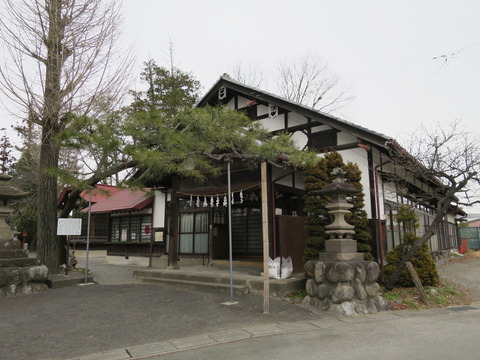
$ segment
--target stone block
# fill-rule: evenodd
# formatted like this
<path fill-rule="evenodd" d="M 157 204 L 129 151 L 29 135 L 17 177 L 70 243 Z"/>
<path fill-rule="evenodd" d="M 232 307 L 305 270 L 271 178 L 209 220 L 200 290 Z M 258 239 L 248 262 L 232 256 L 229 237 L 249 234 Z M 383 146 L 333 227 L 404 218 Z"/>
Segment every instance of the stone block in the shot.
<path fill-rule="evenodd" d="M 314 280 L 310 279 L 309 278 L 306 282 L 306 290 L 308 295 L 312 297 L 315 297 L 317 292 L 317 286 Z"/>
<path fill-rule="evenodd" d="M 27 250 L 19 249 L 2 249 L 4 250 L 0 250 L 0 259 L 23 258 L 28 258 L 28 252 Z"/>
<path fill-rule="evenodd" d="M 332 303 L 336 304 L 340 304 L 344 302 L 347 302 L 352 300 L 354 296 L 354 291 L 353 287 L 346 283 L 339 283 L 330 294 L 330 299 Z"/>
<path fill-rule="evenodd" d="M 3 267 L 21 267 L 41 265 L 37 259 L 31 258 L 15 258 L 11 259 L 0 259 L 0 268 Z"/>
<path fill-rule="evenodd" d="M 319 254 L 319 259 L 320 261 L 329 262 L 344 261 L 353 262 L 357 262 L 364 261 L 364 254 L 362 253 L 321 253 L 323 254 Z"/>
<path fill-rule="evenodd" d="M 9 272 L 5 269 L 1 269 L 0 267 L 0 287 L 7 285 L 9 277 Z"/>
<path fill-rule="evenodd" d="M 340 262 L 333 264 L 328 271 L 327 275 L 327 279 L 332 283 L 345 282 L 352 281 L 354 277 L 355 272 L 351 265 L 345 262 Z"/>
<path fill-rule="evenodd" d="M 364 264 L 362 263 L 357 263 L 355 266 L 356 277 L 360 280 L 361 283 L 364 283 L 366 280 L 366 268 Z"/>
<path fill-rule="evenodd" d="M 317 295 L 318 298 L 322 299 L 326 298 L 329 293 L 332 287 L 327 284 L 322 284 L 318 286 L 316 295 Z"/>
<path fill-rule="evenodd" d="M 380 288 L 379 284 L 375 282 L 371 282 L 366 284 L 365 289 L 366 292 L 369 297 L 374 297 L 378 296 Z"/>
<path fill-rule="evenodd" d="M 25 282 L 35 281 L 38 282 L 45 282 L 47 278 L 48 274 L 48 268 L 44 265 L 40 265 L 38 266 L 33 266 L 25 268 L 22 268 L 23 277 Z"/>
<path fill-rule="evenodd" d="M 325 278 L 325 271 L 326 267 L 324 263 L 322 262 L 316 262 L 314 270 L 314 274 L 315 282 L 318 284 L 323 282 Z"/>
<path fill-rule="evenodd" d="M 304 266 L 304 271 L 305 269 L 306 275 L 307 277 L 312 278 L 314 277 L 315 265 L 315 263 L 317 262 L 309 260 L 311 261 L 306 262 Z"/>
<path fill-rule="evenodd" d="M 370 262 L 367 267 L 367 274 L 366 281 L 369 282 L 376 282 L 378 279 L 380 273 L 380 269 L 379 265 L 375 262 Z"/>
<path fill-rule="evenodd" d="M 357 244 L 356 240 L 348 239 L 330 239 L 325 242 L 325 252 L 328 253 L 356 253 L 357 251 Z"/>
<path fill-rule="evenodd" d="M 362 284 L 359 278 L 356 278 L 353 283 L 353 286 L 355 291 L 355 295 L 358 299 L 363 300 L 364 300 L 367 298 L 367 294 L 365 289 Z"/>

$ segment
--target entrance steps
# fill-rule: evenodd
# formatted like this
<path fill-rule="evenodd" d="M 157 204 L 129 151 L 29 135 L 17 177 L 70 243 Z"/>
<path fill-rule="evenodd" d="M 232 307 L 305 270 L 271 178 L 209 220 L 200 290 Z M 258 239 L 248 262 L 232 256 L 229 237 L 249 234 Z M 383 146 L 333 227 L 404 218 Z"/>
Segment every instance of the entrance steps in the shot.
<path fill-rule="evenodd" d="M 219 291 L 230 291 L 230 273 L 228 264 L 216 264 L 212 266 L 197 266 L 183 267 L 175 270 L 159 269 L 151 268 L 153 269 L 134 270 L 133 277 L 146 283 L 150 283 L 165 284 L 196 289 Z M 233 266 L 233 290 L 236 295 L 244 295 L 249 293 L 261 295 L 264 290 L 264 281 L 262 271 L 263 269 L 255 264 L 245 264 L 241 266 Z M 292 291 L 304 288 L 306 279 L 303 274 L 294 274 L 290 279 L 269 279 L 269 286 L 270 296 L 280 298 L 284 297 L 288 293 Z"/>

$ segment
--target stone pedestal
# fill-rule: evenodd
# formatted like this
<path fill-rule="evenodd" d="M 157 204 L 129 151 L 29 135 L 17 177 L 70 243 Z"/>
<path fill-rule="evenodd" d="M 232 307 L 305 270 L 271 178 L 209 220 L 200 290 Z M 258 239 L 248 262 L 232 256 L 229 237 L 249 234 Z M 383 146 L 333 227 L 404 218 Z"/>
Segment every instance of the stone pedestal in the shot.
<path fill-rule="evenodd" d="M 340 315 L 347 316 L 362 314 L 376 313 L 388 309 L 388 305 L 379 294 L 378 276 L 380 271 L 377 263 L 366 261 L 310 261 L 305 264 L 305 268 L 307 276 L 306 289 L 308 295 L 304 300 L 304 304 L 311 306 L 320 310 L 333 312 Z M 362 258 L 364 254 L 356 254 L 361 256 Z"/>
<path fill-rule="evenodd" d="M 5 206 L 0 206 L 0 242 L 5 241 L 7 241 L 13 239 L 14 235 L 14 233 L 12 229 L 8 225 L 5 221 L 5 219 L 9 214 L 13 212 L 13 209 L 9 207 Z"/>
<path fill-rule="evenodd" d="M 14 238 L 14 232 L 4 220 L 13 210 L 8 204 L 9 200 L 25 196 L 26 194 L 10 184 L 11 177 L 5 174 L 0 174 L 0 297 L 19 295 L 27 295 L 48 289 L 46 282 L 48 272 L 48 268 L 40 264 L 38 260 L 28 257 L 28 251 L 21 249 L 21 242 Z"/>
<path fill-rule="evenodd" d="M 0 241 L 0 297 L 19 295 L 27 295 L 48 289 L 46 282 L 48 273 L 48 269 L 45 265 L 41 265 L 37 259 L 29 258 L 27 250 L 22 250 L 20 241 L 16 240 Z"/>
<path fill-rule="evenodd" d="M 306 287 L 307 295 L 304 300 L 304 304 L 326 311 L 334 312 L 346 316 L 374 313 L 387 309 L 388 305 L 379 294 L 378 278 L 380 271 L 378 263 L 363 260 L 365 255 L 357 252 L 357 244 L 356 240 L 349 238 L 355 234 L 354 227 L 346 222 L 344 217 L 353 206 L 347 200 L 347 194 L 354 194 L 359 191 L 351 185 L 344 182 L 343 178 L 344 172 L 340 169 L 335 169 L 334 173 L 337 177 L 332 183 L 325 186 L 320 192 L 329 195 L 332 199 L 332 203 L 326 206 L 335 217 L 334 223 L 326 226 L 326 233 L 332 238 L 325 241 L 325 253 L 320 253 L 318 261 L 310 261 L 305 264 L 305 269 L 307 277 Z"/>

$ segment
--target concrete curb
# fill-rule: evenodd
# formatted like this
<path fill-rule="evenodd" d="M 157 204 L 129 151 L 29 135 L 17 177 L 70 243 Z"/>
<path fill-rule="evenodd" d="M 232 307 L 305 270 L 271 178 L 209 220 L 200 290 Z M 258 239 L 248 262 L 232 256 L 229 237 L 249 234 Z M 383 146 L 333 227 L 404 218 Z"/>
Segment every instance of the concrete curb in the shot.
<path fill-rule="evenodd" d="M 451 315 L 458 311 L 462 311 L 473 310 L 480 311 L 480 303 L 464 306 L 457 306 L 445 308 L 422 310 L 409 310 L 384 312 L 371 315 L 351 317 L 340 317 L 305 321 L 267 324 L 207 334 L 176 339 L 155 343 L 107 351 L 90 355 L 73 358 L 69 360 L 123 360 L 142 359 L 154 356 L 159 356 L 181 351 L 191 350 L 204 347 L 254 338 L 277 335 L 282 335 L 294 333 L 316 331 L 330 331 L 331 327 L 349 326 L 366 323 L 389 321 L 396 321 L 421 316 L 444 316 Z"/>

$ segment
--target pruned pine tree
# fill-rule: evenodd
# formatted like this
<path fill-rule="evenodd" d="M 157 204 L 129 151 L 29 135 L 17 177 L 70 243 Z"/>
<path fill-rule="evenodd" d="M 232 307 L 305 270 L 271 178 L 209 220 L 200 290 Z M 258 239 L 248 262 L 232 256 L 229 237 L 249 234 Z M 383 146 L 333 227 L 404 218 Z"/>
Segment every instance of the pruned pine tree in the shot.
<path fill-rule="evenodd" d="M 360 182 L 361 178 L 361 172 L 356 164 L 350 163 L 344 164 L 342 156 L 336 152 L 331 152 L 326 154 L 315 166 L 307 168 L 305 172 L 305 185 L 306 189 L 305 202 L 305 212 L 308 214 L 306 230 L 310 233 L 305 246 L 304 257 L 305 261 L 314 259 L 318 259 L 318 253 L 325 251 L 325 241 L 329 239 L 325 232 L 325 226 L 333 222 L 333 215 L 329 214 L 326 206 L 330 201 L 330 197 L 323 195 L 318 195 L 318 191 L 327 184 L 333 181 L 334 177 L 332 174 L 333 169 L 337 168 L 341 168 L 346 172 L 345 177 L 345 181 L 356 187 L 360 191 L 353 195 L 350 200 L 353 205 L 352 212 L 345 217 L 347 222 L 355 226 L 355 233 L 354 238 L 357 242 L 358 251 L 364 253 L 367 260 L 372 259 L 370 243 L 371 239 L 368 223 L 368 218 L 364 208 L 364 196 L 362 186 Z"/>
<path fill-rule="evenodd" d="M 59 135 L 62 146 L 87 151 L 96 155 L 95 164 L 88 176 L 84 176 L 79 180 L 70 177 L 69 182 L 75 186 L 62 213 L 69 213 L 73 208 L 80 192 L 83 188 L 94 185 L 98 181 L 127 168 L 134 169 L 137 175 L 134 182 L 130 179 L 126 179 L 131 186 L 140 186 L 145 182 L 157 182 L 166 176 L 174 174 L 201 180 L 218 175 L 220 162 L 227 158 L 236 158 L 246 160 L 265 160 L 278 165 L 277 158 L 280 155 L 290 163 L 298 165 L 315 161 L 314 154 L 303 152 L 296 149 L 289 135 L 283 134 L 273 137 L 263 128 L 238 112 L 224 108 L 195 108 L 191 106 L 197 101 L 200 85 L 192 75 L 175 68 L 169 69 L 157 65 L 151 59 L 146 64 L 140 79 L 145 86 L 145 90 L 132 92 L 133 98 L 132 104 L 119 113 L 103 119 L 97 119 L 86 117 L 73 117 L 71 126 Z"/>
<path fill-rule="evenodd" d="M 41 144 L 39 166 L 40 175 L 38 194 L 38 236 L 37 257 L 53 272 L 58 271 L 60 262 L 60 246 L 56 236 L 57 211 L 56 207 L 57 189 L 57 175 L 55 171 L 59 163 L 60 146 L 57 137 L 60 132 L 68 128 L 73 116 L 99 116 L 95 112 L 97 102 L 108 102 L 112 109 L 125 91 L 130 67 L 133 62 L 130 56 L 117 53 L 120 32 L 121 16 L 119 3 L 115 1 L 93 0 L 66 1 L 61 0 L 5 0 L 0 21 L 0 35 L 4 52 L 9 58 L 0 65 L 0 91 L 12 101 L 11 113 L 21 113 L 26 120 L 41 127 Z"/>

